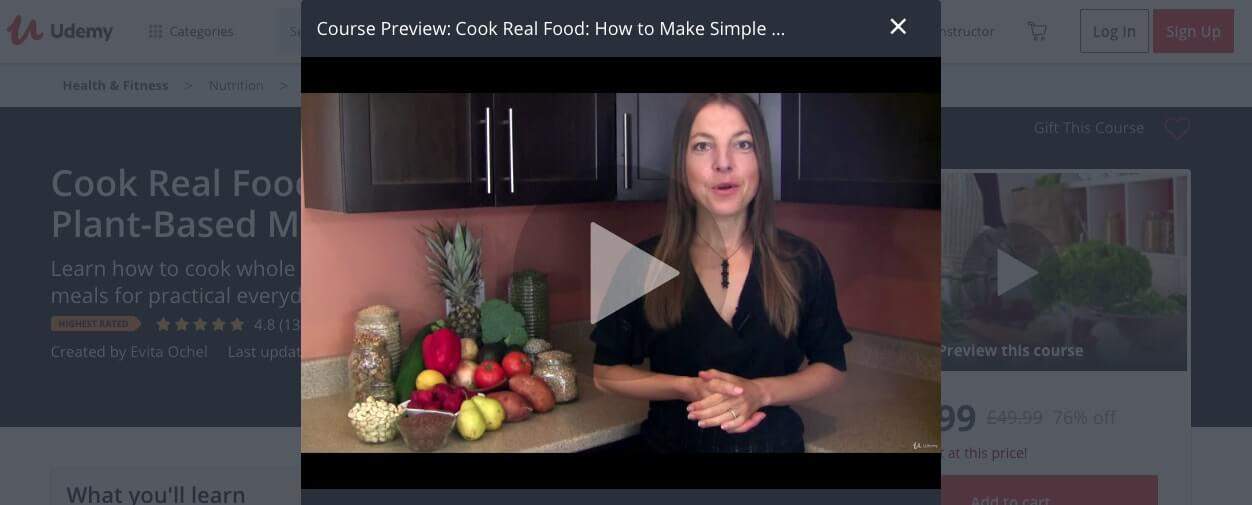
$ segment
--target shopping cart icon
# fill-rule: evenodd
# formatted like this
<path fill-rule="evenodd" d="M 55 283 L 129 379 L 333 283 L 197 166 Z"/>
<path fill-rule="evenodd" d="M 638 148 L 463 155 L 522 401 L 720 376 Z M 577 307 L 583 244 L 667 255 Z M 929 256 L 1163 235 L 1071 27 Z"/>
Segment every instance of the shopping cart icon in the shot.
<path fill-rule="evenodd" d="M 1047 25 L 1033 22 L 1034 21 L 1029 21 L 1026 23 L 1035 42 L 1044 41 L 1046 37 Z"/>

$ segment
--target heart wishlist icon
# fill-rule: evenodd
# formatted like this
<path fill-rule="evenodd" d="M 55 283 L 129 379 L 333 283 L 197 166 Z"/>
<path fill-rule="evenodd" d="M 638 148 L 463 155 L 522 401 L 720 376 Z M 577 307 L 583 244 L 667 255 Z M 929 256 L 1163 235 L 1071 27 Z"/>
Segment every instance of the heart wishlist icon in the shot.
<path fill-rule="evenodd" d="M 1164 127 L 1167 132 L 1174 141 L 1181 141 L 1187 134 L 1191 127 L 1191 122 L 1189 118 L 1185 117 L 1171 117 L 1164 120 Z"/>

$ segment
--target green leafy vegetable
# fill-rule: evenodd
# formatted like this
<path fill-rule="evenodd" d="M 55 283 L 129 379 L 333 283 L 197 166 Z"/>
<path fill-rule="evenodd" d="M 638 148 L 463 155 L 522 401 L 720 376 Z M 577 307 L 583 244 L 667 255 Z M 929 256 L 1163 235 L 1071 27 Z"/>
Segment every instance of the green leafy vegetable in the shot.
<path fill-rule="evenodd" d="M 1099 241 L 1091 241 L 1073 244 L 1063 250 L 1056 256 L 1045 259 L 1038 269 L 1039 274 L 1032 286 L 1033 299 L 1042 307 L 1048 307 L 1057 302 L 1065 302 L 1077 306 L 1109 310 L 1116 305 L 1128 302 L 1150 288 L 1152 272 L 1148 259 L 1141 253 L 1125 246 Z"/>
<path fill-rule="evenodd" d="M 502 342 L 508 345 L 522 345 L 529 339 L 525 329 L 523 316 L 505 301 L 497 299 L 484 301 L 481 307 L 481 313 L 482 339 L 484 343 L 491 343 Z"/>

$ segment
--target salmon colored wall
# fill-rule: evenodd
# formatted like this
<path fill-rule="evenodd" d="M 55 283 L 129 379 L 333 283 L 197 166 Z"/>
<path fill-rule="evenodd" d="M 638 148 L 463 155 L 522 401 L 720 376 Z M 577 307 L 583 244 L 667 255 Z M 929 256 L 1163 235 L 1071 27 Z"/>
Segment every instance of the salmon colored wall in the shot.
<path fill-rule="evenodd" d="M 941 246 L 940 211 L 926 210 L 803 204 L 779 204 L 776 217 L 779 226 L 813 242 L 821 249 L 831 268 L 835 281 L 840 312 L 849 327 L 874 333 L 907 338 L 937 345 L 941 342 L 940 323 L 940 266 Z"/>
<path fill-rule="evenodd" d="M 416 229 L 435 222 L 465 221 L 482 240 L 487 298 L 505 298 L 509 273 L 528 267 L 548 273 L 552 323 L 581 320 L 588 318 L 589 223 L 593 221 L 634 243 L 660 232 L 663 208 L 661 203 L 596 203 L 586 204 L 355 214 L 346 214 L 306 209 L 302 214 L 301 264 L 302 268 L 302 357 L 307 360 L 349 353 L 355 311 L 370 304 L 387 304 L 399 309 L 406 338 L 416 326 L 443 316 L 443 296 L 432 284 L 425 268 L 425 248 Z M 817 243 L 828 259 L 837 283 L 840 309 L 850 327 L 938 344 L 939 340 L 939 212 L 931 211 L 797 204 L 779 204 L 778 225 Z"/>

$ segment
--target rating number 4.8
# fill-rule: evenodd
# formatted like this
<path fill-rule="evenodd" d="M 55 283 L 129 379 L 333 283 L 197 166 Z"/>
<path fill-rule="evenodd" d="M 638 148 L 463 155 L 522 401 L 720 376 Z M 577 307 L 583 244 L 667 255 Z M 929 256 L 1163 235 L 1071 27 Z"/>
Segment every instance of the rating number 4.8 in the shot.
<path fill-rule="evenodd" d="M 941 430 L 945 432 L 950 430 L 955 427 L 959 432 L 965 432 L 971 430 L 975 426 L 976 420 L 976 413 L 973 407 L 969 405 L 962 405 L 955 407 L 946 404 L 941 406 Z"/>
<path fill-rule="evenodd" d="M 276 318 L 260 318 L 255 321 L 253 328 L 258 331 L 265 332 L 279 332 L 284 333 L 300 331 L 300 322 L 299 318 L 278 319 Z"/>

